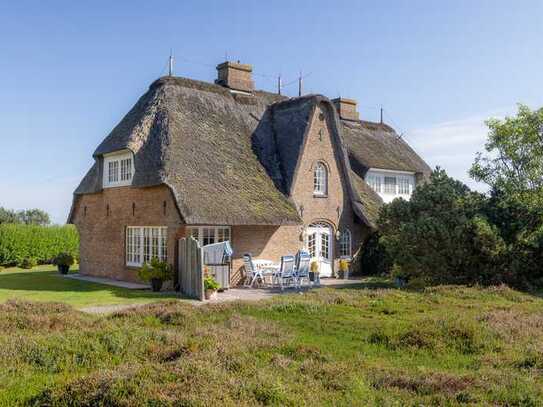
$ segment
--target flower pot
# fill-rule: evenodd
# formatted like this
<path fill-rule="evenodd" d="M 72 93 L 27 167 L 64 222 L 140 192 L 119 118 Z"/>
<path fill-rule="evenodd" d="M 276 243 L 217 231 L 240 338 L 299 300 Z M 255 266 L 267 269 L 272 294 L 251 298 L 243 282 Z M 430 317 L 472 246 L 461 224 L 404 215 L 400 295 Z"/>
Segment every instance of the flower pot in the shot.
<path fill-rule="evenodd" d="M 204 293 L 206 301 L 207 300 L 215 300 L 217 297 L 217 290 L 210 289 L 206 289 Z"/>
<path fill-rule="evenodd" d="M 60 274 L 64 275 L 68 274 L 70 266 L 68 265 L 58 265 L 58 270 Z"/>
<path fill-rule="evenodd" d="M 164 282 L 160 279 L 152 279 L 150 280 L 151 284 L 151 287 L 153 292 L 158 292 L 161 290 L 163 283 Z"/>

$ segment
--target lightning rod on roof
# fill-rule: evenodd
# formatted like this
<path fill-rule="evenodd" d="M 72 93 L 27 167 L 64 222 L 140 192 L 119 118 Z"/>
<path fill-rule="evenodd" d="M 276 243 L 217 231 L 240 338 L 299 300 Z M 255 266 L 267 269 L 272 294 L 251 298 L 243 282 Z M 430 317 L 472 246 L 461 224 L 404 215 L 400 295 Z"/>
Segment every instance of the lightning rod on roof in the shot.
<path fill-rule="evenodd" d="M 169 76 L 172 76 L 173 74 L 173 69 L 174 59 L 172 49 L 170 49 L 169 64 Z"/>
<path fill-rule="evenodd" d="M 380 110 L 380 124 L 383 124 L 383 108 L 381 105 Z"/>
<path fill-rule="evenodd" d="M 303 80 L 302 71 L 300 71 L 299 80 L 298 78 L 299 91 L 298 93 L 301 98 L 302 95 Z"/>
<path fill-rule="evenodd" d="M 278 78 L 278 94 L 281 95 L 282 82 L 281 81 L 281 75 L 279 75 Z"/>

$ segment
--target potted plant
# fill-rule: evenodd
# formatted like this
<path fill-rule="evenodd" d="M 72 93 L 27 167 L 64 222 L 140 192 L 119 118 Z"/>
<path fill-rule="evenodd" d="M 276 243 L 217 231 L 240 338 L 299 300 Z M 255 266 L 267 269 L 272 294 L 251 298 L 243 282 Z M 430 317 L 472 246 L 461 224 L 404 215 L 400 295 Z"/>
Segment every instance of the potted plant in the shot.
<path fill-rule="evenodd" d="M 57 266 L 59 273 L 64 275 L 68 274 L 70 267 L 70 266 L 74 264 L 74 258 L 71 254 L 64 252 L 59 254 L 54 258 L 53 263 Z"/>
<path fill-rule="evenodd" d="M 317 279 L 317 275 L 319 272 L 319 263 L 315 260 L 311 262 L 310 267 L 309 278 L 311 282 L 315 282 Z"/>
<path fill-rule="evenodd" d="M 212 277 L 207 275 L 204 279 L 204 291 L 205 299 L 208 300 L 212 299 L 216 299 L 217 295 L 217 290 L 218 290 L 220 286 L 218 282 Z"/>
<path fill-rule="evenodd" d="M 342 279 L 347 279 L 349 274 L 349 261 L 346 259 L 340 259 L 339 264 L 339 278 Z"/>
<path fill-rule="evenodd" d="M 157 258 L 152 258 L 150 263 L 146 262 L 138 272 L 138 277 L 142 280 L 151 283 L 151 287 L 153 292 L 159 292 L 161 289 L 164 281 L 169 281 L 172 277 L 172 267 L 167 262 L 158 260 Z"/>

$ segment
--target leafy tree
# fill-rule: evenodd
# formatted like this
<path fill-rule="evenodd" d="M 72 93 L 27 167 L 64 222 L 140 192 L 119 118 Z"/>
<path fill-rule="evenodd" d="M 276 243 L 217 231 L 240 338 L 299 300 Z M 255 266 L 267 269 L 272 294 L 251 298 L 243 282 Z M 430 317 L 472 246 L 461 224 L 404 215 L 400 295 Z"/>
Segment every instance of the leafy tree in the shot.
<path fill-rule="evenodd" d="M 39 209 L 30 209 L 17 212 L 17 217 L 21 223 L 29 225 L 38 225 L 45 226 L 51 224 L 50 218 L 48 213 Z"/>
<path fill-rule="evenodd" d="M 16 223 L 20 223 L 20 222 L 15 211 L 7 209 L 0 207 L 0 224 Z"/>
<path fill-rule="evenodd" d="M 487 184 L 495 191 L 502 191 L 507 194 L 522 193 L 529 191 L 541 192 L 543 188 L 543 108 L 533 111 L 524 105 L 519 105 L 518 114 L 514 117 L 507 117 L 503 120 L 493 119 L 486 121 L 489 131 L 484 153 L 478 153 L 470 172 L 471 177 Z"/>
<path fill-rule="evenodd" d="M 489 128 L 488 139 L 485 145 L 485 153 L 479 153 L 470 171 L 472 177 L 489 185 L 491 192 L 485 210 L 486 215 L 499 230 L 508 247 L 506 280 L 512 284 L 525 287 L 543 285 L 543 210 L 543 108 L 533 111 L 523 105 L 519 105 L 518 114 L 513 117 L 508 117 L 503 120 L 491 119 L 486 122 Z"/>

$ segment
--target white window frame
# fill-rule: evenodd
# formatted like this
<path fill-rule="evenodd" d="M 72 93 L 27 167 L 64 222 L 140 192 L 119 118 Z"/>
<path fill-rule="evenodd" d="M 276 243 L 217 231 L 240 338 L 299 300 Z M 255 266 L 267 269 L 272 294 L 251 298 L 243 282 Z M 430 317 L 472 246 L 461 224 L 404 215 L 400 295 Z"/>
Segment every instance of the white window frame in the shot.
<path fill-rule="evenodd" d="M 352 255 L 352 235 L 349 229 L 345 229 L 341 232 L 340 236 L 339 245 L 339 252 L 340 258 L 351 259 Z"/>
<path fill-rule="evenodd" d="M 187 231 L 186 235 L 194 237 L 200 244 L 200 246 L 204 246 L 205 240 L 203 239 L 213 239 L 213 243 L 225 241 L 231 241 L 232 237 L 231 232 L 231 226 L 227 226 L 203 225 L 200 226 L 191 226 L 187 227 Z"/>
<path fill-rule="evenodd" d="M 315 166 L 313 173 L 313 184 L 314 188 L 313 191 L 314 195 L 321 196 L 326 196 L 328 188 L 328 169 L 326 165 L 322 161 L 318 161 Z"/>
<path fill-rule="evenodd" d="M 134 173 L 134 161 L 132 152 L 127 150 L 121 150 L 123 151 L 106 154 L 103 157 L 103 187 L 106 188 L 131 185 Z"/>
<path fill-rule="evenodd" d="M 160 261 L 167 261 L 167 256 L 168 236 L 167 227 L 161 226 L 127 226 L 125 235 L 126 247 L 126 265 L 132 267 L 140 267 L 146 262 L 150 261 L 153 257 L 157 257 Z"/>

